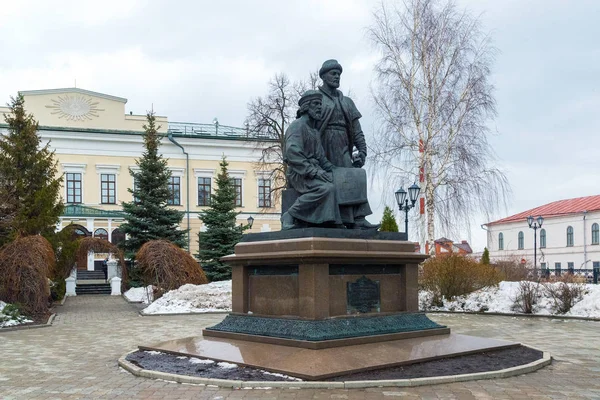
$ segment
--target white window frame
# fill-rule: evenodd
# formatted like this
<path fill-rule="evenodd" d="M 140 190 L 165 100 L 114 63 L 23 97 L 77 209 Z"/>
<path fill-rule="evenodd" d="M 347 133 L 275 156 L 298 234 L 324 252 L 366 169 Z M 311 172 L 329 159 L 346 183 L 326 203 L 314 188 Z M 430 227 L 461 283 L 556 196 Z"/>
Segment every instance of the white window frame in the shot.
<path fill-rule="evenodd" d="M 65 203 L 68 199 L 67 190 L 66 173 L 81 173 L 81 203 L 76 204 L 85 204 L 84 189 L 84 176 L 86 172 L 87 164 L 83 163 L 60 163 L 64 174 L 63 183 L 64 181 L 64 195 Z"/>
<path fill-rule="evenodd" d="M 255 181 L 256 195 L 255 197 L 256 201 L 256 207 L 260 209 L 270 208 L 274 208 L 273 197 L 273 187 L 272 189 L 273 181 L 273 175 L 274 171 L 255 171 L 256 183 Z M 271 207 L 260 207 L 259 186 L 259 179 L 269 179 L 271 182 L 270 197 L 270 201 Z"/>
<path fill-rule="evenodd" d="M 211 178 L 211 196 L 213 191 L 213 180 L 216 169 L 194 168 L 195 186 L 195 203 L 196 207 L 209 207 L 207 206 L 200 206 L 198 203 L 199 194 L 198 187 L 198 178 Z"/>
<path fill-rule="evenodd" d="M 169 206 L 181 207 L 179 206 L 184 206 L 184 197 L 182 191 L 182 184 L 184 180 L 183 178 L 185 175 L 185 168 L 181 167 L 170 167 L 171 166 L 167 167 L 169 168 L 172 177 L 179 177 L 180 179 L 180 190 L 179 192 L 180 196 L 179 201 L 179 205 L 171 205 Z"/>
<path fill-rule="evenodd" d="M 228 174 L 231 179 L 235 178 L 236 179 L 241 179 L 241 192 L 242 198 L 241 205 L 235 207 L 242 208 L 243 208 L 245 204 L 246 197 L 244 192 L 245 190 L 245 183 L 246 175 L 247 171 L 243 170 L 228 170 Z"/>
<path fill-rule="evenodd" d="M 96 170 L 98 177 L 98 195 L 99 193 L 98 201 L 98 205 L 119 205 L 118 186 L 118 177 L 120 173 L 121 166 L 118 164 L 96 164 Z M 115 203 L 102 203 L 102 188 L 101 183 L 102 181 L 101 176 L 102 174 L 115 175 Z"/>

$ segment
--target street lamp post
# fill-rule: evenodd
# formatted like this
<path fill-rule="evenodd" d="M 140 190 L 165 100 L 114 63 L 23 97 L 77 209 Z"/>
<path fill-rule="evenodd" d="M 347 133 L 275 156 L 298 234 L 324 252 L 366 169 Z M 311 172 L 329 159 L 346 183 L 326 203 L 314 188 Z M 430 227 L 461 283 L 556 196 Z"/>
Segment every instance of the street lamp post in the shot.
<path fill-rule="evenodd" d="M 538 215 L 537 219 L 530 215 L 526 219 L 530 228 L 534 230 L 534 278 L 538 278 L 537 269 L 537 229 L 542 227 L 543 221 L 543 217 Z"/>
<path fill-rule="evenodd" d="M 408 188 L 408 194 L 402 187 L 395 192 L 395 196 L 400 210 L 405 212 L 405 231 L 408 239 L 408 211 L 415 206 L 420 191 L 420 187 L 415 183 Z M 408 203 L 410 198 L 410 204 Z M 407 194 L 409 195 L 407 199 Z"/>

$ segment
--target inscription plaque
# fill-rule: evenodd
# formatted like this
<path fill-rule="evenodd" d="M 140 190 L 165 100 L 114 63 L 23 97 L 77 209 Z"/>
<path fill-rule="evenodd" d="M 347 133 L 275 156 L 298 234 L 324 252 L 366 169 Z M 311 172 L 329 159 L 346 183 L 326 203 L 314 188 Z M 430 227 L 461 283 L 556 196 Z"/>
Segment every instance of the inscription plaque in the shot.
<path fill-rule="evenodd" d="M 361 313 L 376 312 L 380 312 L 380 286 L 379 281 L 374 281 L 364 276 L 353 282 L 347 282 L 347 314 L 352 314 L 357 312 Z"/>

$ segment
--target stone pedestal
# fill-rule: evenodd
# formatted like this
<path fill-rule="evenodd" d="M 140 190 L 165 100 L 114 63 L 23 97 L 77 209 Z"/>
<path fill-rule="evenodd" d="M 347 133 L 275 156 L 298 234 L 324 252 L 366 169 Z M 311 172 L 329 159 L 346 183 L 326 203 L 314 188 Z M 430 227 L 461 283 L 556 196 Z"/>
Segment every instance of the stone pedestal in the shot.
<path fill-rule="evenodd" d="M 262 237 L 270 240 L 241 242 L 235 248 L 235 254 L 222 259 L 232 266 L 232 312 L 221 324 L 203 330 L 204 336 L 246 340 L 315 349 L 412 337 L 449 333 L 449 329 L 434 323 L 418 310 L 418 264 L 427 257 L 414 251 L 415 243 L 397 240 L 395 235 L 338 230 L 338 235 L 350 237 L 327 237 L 337 230 L 319 230 L 314 228 L 304 230 L 313 236 L 303 237 L 299 233 L 273 233 Z M 301 237 L 276 238 L 282 236 L 295 234 Z"/>

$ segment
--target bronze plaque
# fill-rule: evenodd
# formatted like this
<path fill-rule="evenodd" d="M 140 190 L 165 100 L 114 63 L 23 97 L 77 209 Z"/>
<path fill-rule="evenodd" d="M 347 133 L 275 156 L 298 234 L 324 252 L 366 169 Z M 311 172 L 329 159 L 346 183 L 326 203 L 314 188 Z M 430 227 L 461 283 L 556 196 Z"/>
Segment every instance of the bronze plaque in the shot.
<path fill-rule="evenodd" d="M 347 314 L 376 312 L 380 312 L 380 285 L 379 281 L 374 281 L 364 276 L 353 282 L 347 282 Z"/>
<path fill-rule="evenodd" d="M 361 168 L 346 168 L 341 167 L 333 169 L 334 185 L 335 185 L 338 204 L 343 205 L 355 205 L 362 204 L 367 202 L 367 182 L 366 171 Z"/>

